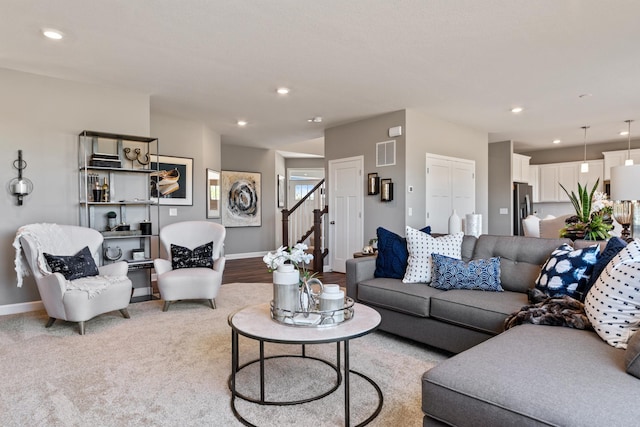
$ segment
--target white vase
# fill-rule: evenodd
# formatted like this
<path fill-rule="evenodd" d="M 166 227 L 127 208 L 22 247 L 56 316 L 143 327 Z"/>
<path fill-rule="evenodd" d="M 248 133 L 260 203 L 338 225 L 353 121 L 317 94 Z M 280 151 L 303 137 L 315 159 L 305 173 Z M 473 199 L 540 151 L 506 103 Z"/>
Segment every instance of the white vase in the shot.
<path fill-rule="evenodd" d="M 285 322 L 288 318 L 290 322 L 299 306 L 299 279 L 300 281 L 299 271 L 291 264 L 281 264 L 273 274 L 273 291 L 274 309 L 273 316 L 277 321 Z"/>
<path fill-rule="evenodd" d="M 337 284 L 328 284 L 324 286 L 323 292 L 320 296 L 320 309 L 323 313 L 323 324 L 336 324 L 344 321 L 344 293 Z"/>
<path fill-rule="evenodd" d="M 448 225 L 448 230 L 449 234 L 454 234 L 460 232 L 462 229 L 461 219 L 457 214 L 456 210 L 454 209 L 452 214 L 449 218 Z"/>
<path fill-rule="evenodd" d="M 479 237 L 482 233 L 482 214 L 467 214 L 465 222 L 465 234 L 474 236 Z"/>

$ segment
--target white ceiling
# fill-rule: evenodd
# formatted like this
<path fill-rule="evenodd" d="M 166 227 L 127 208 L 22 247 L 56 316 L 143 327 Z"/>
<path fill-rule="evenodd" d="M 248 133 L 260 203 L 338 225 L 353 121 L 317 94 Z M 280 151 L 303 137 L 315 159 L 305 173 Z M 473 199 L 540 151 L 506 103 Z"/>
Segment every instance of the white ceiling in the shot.
<path fill-rule="evenodd" d="M 616 134 L 626 128 L 625 119 L 637 119 L 636 132 L 640 134 L 640 24 L 640 0 L 317 0 L 0 0 L 0 67 L 67 79 L 117 87 L 150 94 L 152 111 L 203 121 L 223 136 L 223 142 L 274 148 L 324 136 L 323 129 L 376 114 L 410 108 L 488 132 L 491 141 L 513 139 L 519 151 L 552 147 L 551 139 L 562 138 L 564 146 L 583 143 L 582 125 L 590 125 L 587 141 L 626 140 Z M 45 39 L 39 34 L 42 27 L 55 27 L 67 35 L 61 43 Z M 276 96 L 275 89 L 283 84 L 293 91 L 286 97 Z M 526 108 L 519 116 L 509 112 L 516 104 Z M 235 126 L 237 119 L 245 119 L 250 123 L 245 129 Z M 323 116 L 323 123 L 307 123 L 308 117 Z"/>

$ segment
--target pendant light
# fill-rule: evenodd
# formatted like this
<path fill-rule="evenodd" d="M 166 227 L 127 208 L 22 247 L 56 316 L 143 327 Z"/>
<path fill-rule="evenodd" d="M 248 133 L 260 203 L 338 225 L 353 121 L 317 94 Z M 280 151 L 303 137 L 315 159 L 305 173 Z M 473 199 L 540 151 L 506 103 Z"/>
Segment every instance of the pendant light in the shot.
<path fill-rule="evenodd" d="M 630 127 L 633 120 L 627 120 L 625 121 L 628 125 L 628 153 L 627 158 L 625 161 L 625 165 L 628 166 L 633 165 L 634 163 L 633 159 L 631 159 L 630 151 L 631 139 Z"/>
<path fill-rule="evenodd" d="M 584 159 L 582 165 L 581 163 L 580 172 L 583 173 L 588 173 L 589 171 L 589 165 L 586 159 L 586 136 L 587 130 L 590 126 L 583 126 L 582 129 L 584 129 Z"/>

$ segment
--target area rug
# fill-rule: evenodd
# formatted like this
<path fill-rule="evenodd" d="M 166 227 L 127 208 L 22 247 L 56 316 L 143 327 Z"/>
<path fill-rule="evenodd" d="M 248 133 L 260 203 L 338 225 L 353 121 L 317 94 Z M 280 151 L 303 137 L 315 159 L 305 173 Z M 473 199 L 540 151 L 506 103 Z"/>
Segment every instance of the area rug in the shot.
<path fill-rule="evenodd" d="M 270 301 L 271 284 L 236 283 L 223 286 L 217 299 L 217 309 L 212 310 L 205 301 L 175 302 L 167 312 L 162 312 L 162 301 L 151 301 L 129 305 L 130 319 L 124 319 L 119 312 L 107 313 L 86 323 L 86 335 L 80 337 L 76 324 L 59 321 L 45 330 L 46 313 L 42 311 L 0 317 L 0 377 L 2 381 L 0 397 L 0 426 L 241 426 L 231 410 L 228 384 L 231 362 L 231 330 L 228 324 L 228 315 L 247 305 Z M 382 411 L 370 425 L 377 426 L 422 426 L 420 375 L 448 356 L 379 331 L 350 341 L 351 369 L 366 374 L 380 386 L 384 397 Z M 261 406 L 238 400 L 237 409 L 249 422 L 263 426 L 344 426 L 343 390 L 341 385 L 335 393 L 315 402 L 292 406 Z M 326 365 L 289 358 L 268 360 L 266 382 L 268 397 L 275 399 L 294 399 L 323 391 L 336 375 Z M 375 407 L 377 396 L 374 389 L 364 380 L 351 375 L 351 424 L 355 425 L 368 417 Z M 244 369 L 238 376 L 238 389 L 249 395 L 258 393 L 257 364 Z M 307 354 L 328 359 L 335 358 L 336 344 L 307 346 Z M 258 357 L 258 346 L 255 342 L 240 338 L 242 363 Z M 266 354 L 298 354 L 300 347 L 266 344 Z"/>

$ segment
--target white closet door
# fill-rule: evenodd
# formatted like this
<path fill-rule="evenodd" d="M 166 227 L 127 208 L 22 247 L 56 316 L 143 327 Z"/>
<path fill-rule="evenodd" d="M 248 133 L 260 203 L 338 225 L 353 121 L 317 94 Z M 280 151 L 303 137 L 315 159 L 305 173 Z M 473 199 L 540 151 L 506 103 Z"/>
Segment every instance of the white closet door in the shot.
<path fill-rule="evenodd" d="M 466 214 L 470 214 L 475 212 L 475 163 L 455 161 L 451 161 L 452 188 L 452 204 L 451 208 L 456 210 L 458 216 L 464 219 Z"/>
<path fill-rule="evenodd" d="M 425 196 L 426 206 L 426 225 L 430 225 L 433 233 L 448 233 L 448 220 L 454 209 L 462 219 L 467 214 L 475 212 L 475 161 L 427 154 L 426 159 L 426 192 Z"/>
<path fill-rule="evenodd" d="M 452 204 L 451 199 L 451 184 L 450 161 L 438 158 L 427 157 L 426 168 L 426 211 L 425 225 L 430 225 L 433 233 L 447 233 L 448 229 L 448 219 L 451 214 L 450 208 Z"/>

